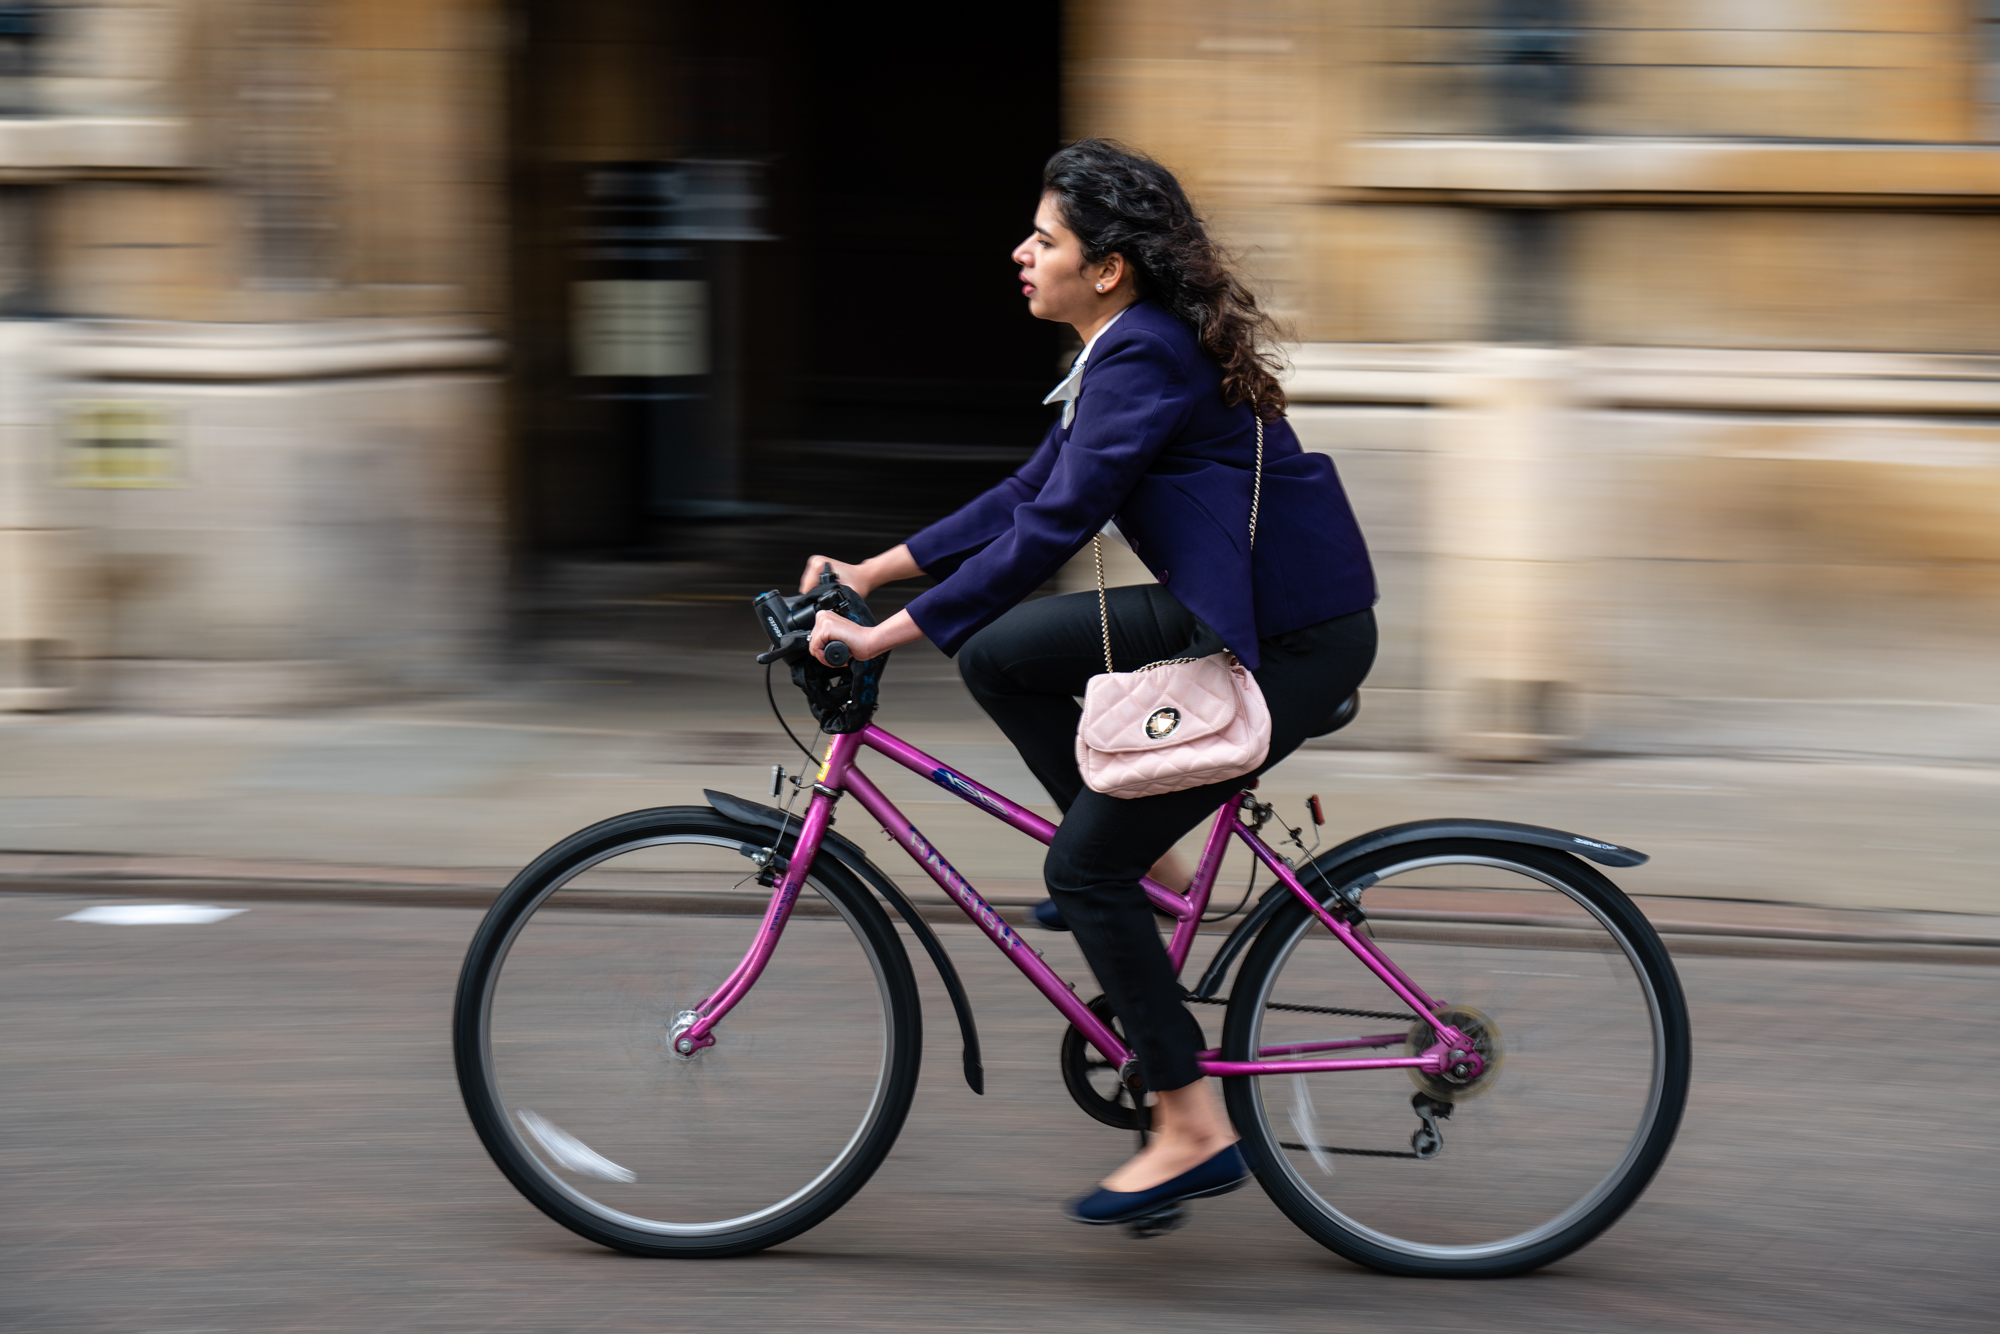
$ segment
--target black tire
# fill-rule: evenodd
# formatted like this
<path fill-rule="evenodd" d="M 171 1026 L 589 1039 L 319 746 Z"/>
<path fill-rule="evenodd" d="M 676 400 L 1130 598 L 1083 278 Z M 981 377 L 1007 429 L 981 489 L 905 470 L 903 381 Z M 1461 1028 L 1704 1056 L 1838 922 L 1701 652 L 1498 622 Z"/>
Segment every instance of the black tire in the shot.
<path fill-rule="evenodd" d="M 749 947 L 769 895 L 753 890 L 771 831 L 733 822 L 705 806 L 633 811 L 585 829 L 542 854 L 503 891 L 474 936 L 460 978 L 452 1023 L 456 1069 L 468 1114 L 495 1164 L 534 1205 L 563 1226 L 606 1247 L 645 1257 L 709 1258 L 758 1251 L 797 1236 L 831 1216 L 867 1182 L 891 1149 L 914 1096 L 922 1045 L 919 997 L 905 949 L 882 908 L 862 884 L 830 857 L 819 858 L 762 978 L 714 1031 L 717 1044 L 685 1060 L 666 1038 L 676 1013 L 708 996 Z"/>
<path fill-rule="evenodd" d="M 1367 885 L 1368 929 L 1390 958 L 1463 1029 L 1475 1022 L 1489 1030 L 1491 1071 L 1462 1087 L 1403 1069 L 1228 1078 L 1224 1094 L 1245 1153 L 1270 1198 L 1308 1235 L 1353 1262 L 1396 1275 L 1486 1277 L 1530 1272 L 1578 1249 L 1609 1228 L 1642 1193 L 1664 1159 L 1678 1129 L 1689 1085 L 1692 1038 L 1682 989 L 1666 947 L 1635 906 L 1603 874 L 1568 854 L 1500 841 L 1457 839 L 1403 845 L 1301 875 L 1308 887 Z M 1368 1044 L 1337 1056 L 1417 1055 L 1433 1036 L 1385 984 L 1349 953 L 1302 903 L 1292 902 L 1264 926 L 1231 991 L 1221 1049 L 1225 1060 L 1251 1060 L 1257 1048 L 1318 1038 Z"/>

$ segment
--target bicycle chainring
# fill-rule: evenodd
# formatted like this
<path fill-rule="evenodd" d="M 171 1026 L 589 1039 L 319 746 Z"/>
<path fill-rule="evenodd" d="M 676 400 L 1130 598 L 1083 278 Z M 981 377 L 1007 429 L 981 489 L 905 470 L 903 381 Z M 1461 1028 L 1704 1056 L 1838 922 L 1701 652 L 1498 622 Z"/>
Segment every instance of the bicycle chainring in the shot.
<path fill-rule="evenodd" d="M 1098 1122 L 1123 1130 L 1144 1131 L 1151 1127 L 1151 1111 L 1144 1101 L 1144 1086 L 1134 1071 L 1128 1083 L 1072 1024 L 1067 1027 L 1061 1044 L 1060 1063 L 1065 1086 L 1078 1106 Z M 1101 995 L 1087 1002 L 1087 1007 L 1123 1039 L 1122 1029 L 1113 1015 L 1107 998 Z M 1204 1038 L 1198 1040 L 1198 1048 L 1207 1046 Z"/>

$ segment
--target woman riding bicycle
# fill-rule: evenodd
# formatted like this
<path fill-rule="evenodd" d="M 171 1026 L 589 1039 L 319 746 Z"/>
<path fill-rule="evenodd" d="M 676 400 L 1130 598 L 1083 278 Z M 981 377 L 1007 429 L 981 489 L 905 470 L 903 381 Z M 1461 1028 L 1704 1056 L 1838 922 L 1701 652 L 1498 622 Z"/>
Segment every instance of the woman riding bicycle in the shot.
<path fill-rule="evenodd" d="M 1013 743 L 1065 816 L 1044 867 L 1055 912 L 1037 911 L 1046 924 L 1071 928 L 1135 1051 L 1154 1105 L 1152 1141 L 1069 1210 L 1080 1222 L 1113 1223 L 1240 1184 L 1247 1175 L 1229 1121 L 1195 1061 L 1201 1042 L 1139 880 L 1250 776 L 1159 795 L 1122 800 L 1085 787 L 1075 753 L 1080 697 L 1105 660 L 1096 596 L 1080 594 L 1022 603 L 1110 522 L 1159 582 L 1108 592 L 1110 652 L 1119 671 L 1226 646 L 1255 676 L 1270 711 L 1272 738 L 1261 772 L 1333 725 L 1333 714 L 1365 677 L 1375 656 L 1374 579 L 1363 539 L 1330 460 L 1299 448 L 1267 348 L 1272 322 L 1226 265 L 1171 172 L 1107 140 L 1084 140 L 1048 160 L 1033 233 L 1013 252 L 1031 315 L 1073 326 L 1085 347 L 1048 401 L 1065 404 L 1033 458 L 1014 476 L 891 550 L 857 565 L 831 562 L 842 581 L 863 595 L 887 583 L 927 573 L 938 583 L 880 625 L 868 628 L 821 611 L 810 640 L 816 658 L 837 638 L 861 661 L 926 636 L 957 660 L 971 693 Z M 1254 544 L 1249 537 L 1262 420 L 1262 472 Z M 801 591 L 815 583 L 828 557 L 809 561 Z"/>

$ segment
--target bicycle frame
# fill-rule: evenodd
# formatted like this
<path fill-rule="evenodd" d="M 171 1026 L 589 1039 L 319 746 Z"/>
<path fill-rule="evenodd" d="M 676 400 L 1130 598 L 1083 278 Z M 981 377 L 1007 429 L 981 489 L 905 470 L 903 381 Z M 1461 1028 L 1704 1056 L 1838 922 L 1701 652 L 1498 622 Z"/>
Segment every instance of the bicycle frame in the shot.
<path fill-rule="evenodd" d="M 862 747 L 871 748 L 1012 827 L 1048 845 L 1058 827 L 872 724 L 858 732 L 834 736 L 822 763 L 794 850 L 777 883 L 750 951 L 716 990 L 696 1007 L 694 1021 L 680 1036 L 684 1055 L 714 1044 L 713 1030 L 758 979 L 776 947 L 841 796 L 851 793 L 1024 975 L 1115 1068 L 1123 1069 L 1133 1056 L 1129 1048 L 945 858 L 854 764 Z M 1177 922 L 1167 948 L 1176 973 L 1185 965 L 1231 835 L 1239 839 L 1386 987 L 1420 1015 L 1433 1016 L 1442 1008 L 1371 942 L 1307 891 L 1290 868 L 1240 817 L 1240 793 L 1219 808 L 1188 893 L 1181 895 L 1148 878 L 1141 883 L 1152 904 Z M 1441 1073 L 1448 1062 L 1478 1070 L 1480 1061 L 1464 1033 L 1432 1021 L 1436 1042 L 1420 1056 L 1272 1060 L 1267 1057 L 1393 1045 L 1407 1040 L 1403 1033 L 1260 1048 L 1256 1061 L 1224 1061 L 1205 1051 L 1197 1064 L 1206 1076 L 1242 1076 L 1392 1069 Z"/>

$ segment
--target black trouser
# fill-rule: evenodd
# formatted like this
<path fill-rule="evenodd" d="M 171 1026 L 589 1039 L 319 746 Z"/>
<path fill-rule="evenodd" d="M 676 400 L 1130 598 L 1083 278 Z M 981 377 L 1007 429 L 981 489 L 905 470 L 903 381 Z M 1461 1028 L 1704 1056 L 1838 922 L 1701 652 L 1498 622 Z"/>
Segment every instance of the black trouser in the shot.
<path fill-rule="evenodd" d="M 1085 788 L 1073 752 L 1081 712 L 1075 700 L 1104 665 L 1097 596 L 1091 591 L 1020 604 L 967 642 L 957 659 L 973 696 L 1009 738 L 1065 815 L 1044 866 L 1049 889 L 1134 1048 L 1149 1089 L 1176 1089 L 1197 1080 L 1197 1034 L 1139 880 L 1162 855 L 1242 786 L 1243 778 L 1156 796 L 1122 800 Z M 1260 641 L 1261 666 L 1255 674 L 1270 711 L 1274 736 L 1262 773 L 1330 724 L 1332 714 L 1366 676 L 1376 651 L 1373 611 L 1364 610 Z M 1112 588 L 1107 595 L 1114 666 L 1121 672 L 1182 654 L 1194 639 L 1200 623 L 1161 585 Z"/>

